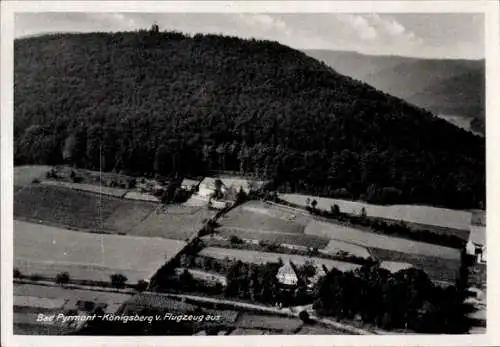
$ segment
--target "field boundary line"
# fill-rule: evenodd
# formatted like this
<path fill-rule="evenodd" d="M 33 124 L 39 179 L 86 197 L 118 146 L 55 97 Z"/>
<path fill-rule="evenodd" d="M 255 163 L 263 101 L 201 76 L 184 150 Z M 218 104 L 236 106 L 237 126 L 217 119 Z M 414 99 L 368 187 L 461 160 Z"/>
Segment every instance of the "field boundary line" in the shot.
<path fill-rule="evenodd" d="M 295 313 L 290 309 L 279 309 L 267 306 L 234 301 L 231 300 L 219 299 L 190 295 L 178 294 L 162 293 L 169 297 L 174 297 L 188 299 L 195 301 L 224 304 L 236 307 L 258 310 L 270 313 L 289 316 L 290 317 L 299 317 L 299 313 Z M 320 322 L 334 327 L 338 329 L 350 332 L 359 335 L 370 335 L 377 334 L 377 332 L 370 331 L 358 328 L 342 323 L 331 320 L 331 319 L 317 318 L 315 319 Z"/>
<path fill-rule="evenodd" d="M 75 284 L 70 283 L 62 285 L 56 284 L 55 282 L 47 281 L 37 281 L 33 280 L 25 279 L 14 278 L 14 284 L 27 284 L 44 286 L 49 287 L 54 287 L 66 289 L 78 289 L 91 291 L 104 292 L 116 293 L 127 294 L 133 295 L 137 293 L 137 291 L 132 289 L 123 289 L 113 288 L 98 286 L 94 286 Z"/>

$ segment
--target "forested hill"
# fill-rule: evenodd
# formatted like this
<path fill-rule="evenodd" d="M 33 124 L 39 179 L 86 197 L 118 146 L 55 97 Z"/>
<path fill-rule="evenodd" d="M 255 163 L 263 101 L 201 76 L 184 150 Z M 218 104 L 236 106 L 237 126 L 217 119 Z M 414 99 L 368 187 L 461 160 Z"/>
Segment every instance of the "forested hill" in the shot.
<path fill-rule="evenodd" d="M 355 52 L 324 50 L 304 50 L 306 54 L 328 64 L 339 72 L 363 81 L 378 89 L 436 113 L 449 116 L 459 116 L 470 124 L 469 128 L 480 133 L 484 134 L 485 102 L 485 60 L 445 59 L 426 59 L 396 56 L 382 56 L 366 55 Z"/>
<path fill-rule="evenodd" d="M 485 196 L 485 141 L 432 115 L 343 75 L 303 53 L 277 43 L 211 35 L 185 36 L 181 34 L 145 30 L 138 32 L 116 33 L 63 34 L 15 40 L 15 164 L 34 163 L 53 164 L 65 161 L 91 169 L 99 168 L 101 148 L 104 169 L 123 171 L 133 174 L 201 175 L 208 170 L 238 170 L 272 178 L 281 186 L 289 190 L 381 202 L 409 202 L 458 207 L 477 207 Z"/>

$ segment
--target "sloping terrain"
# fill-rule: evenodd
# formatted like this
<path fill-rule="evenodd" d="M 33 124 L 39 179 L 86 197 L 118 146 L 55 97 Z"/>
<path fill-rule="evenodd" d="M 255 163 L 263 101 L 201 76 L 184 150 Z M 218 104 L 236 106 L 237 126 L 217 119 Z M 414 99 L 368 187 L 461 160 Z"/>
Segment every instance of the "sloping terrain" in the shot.
<path fill-rule="evenodd" d="M 406 100 L 413 104 L 427 109 L 437 114 L 460 116 L 465 120 L 459 125 L 467 129 L 471 129 L 471 120 L 475 120 L 474 130 L 484 134 L 484 129 L 477 128 L 480 121 L 484 127 L 485 97 L 485 60 L 422 59 L 394 56 L 374 56 L 361 54 L 354 52 L 349 52 L 322 50 L 307 50 L 306 53 L 311 56 L 323 61 L 340 73 L 347 75 L 367 83 L 382 91 Z"/>
<path fill-rule="evenodd" d="M 49 35 L 15 41 L 15 115 L 14 128 L 16 165 L 24 163 L 55 164 L 65 160 L 90 170 L 102 166 L 104 171 L 116 170 L 131 174 L 202 175 L 208 170 L 230 170 L 272 178 L 278 185 L 288 185 L 290 190 L 326 195 L 344 187 L 355 199 L 366 194 L 370 187 L 382 188 L 392 186 L 400 190 L 399 203 L 415 202 L 458 207 L 477 207 L 485 197 L 485 141 L 455 127 L 425 111 L 343 75 L 301 52 L 274 42 L 208 35 L 185 36 L 181 34 L 142 30 L 135 32 Z M 404 84 L 405 76 L 399 76 L 398 84 Z"/>

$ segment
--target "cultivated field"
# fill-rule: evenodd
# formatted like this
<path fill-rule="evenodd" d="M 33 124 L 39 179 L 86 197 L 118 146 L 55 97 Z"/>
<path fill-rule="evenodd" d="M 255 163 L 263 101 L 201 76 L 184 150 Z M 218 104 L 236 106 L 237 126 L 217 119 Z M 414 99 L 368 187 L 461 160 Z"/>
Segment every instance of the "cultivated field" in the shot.
<path fill-rule="evenodd" d="M 242 239 L 262 241 L 277 244 L 288 244 L 316 248 L 320 249 L 327 246 L 329 241 L 328 239 L 312 235 L 307 235 L 295 233 L 264 232 L 257 229 L 254 230 L 235 227 L 230 228 L 228 227 L 221 227 L 216 230 L 218 235 L 229 238 L 234 235 Z"/>
<path fill-rule="evenodd" d="M 58 228 L 17 221 L 14 221 L 14 265 L 24 274 L 38 274 L 48 276 L 53 276 L 62 271 L 69 271 L 71 278 L 101 281 L 109 281 L 109 275 L 116 273 L 121 273 L 128 277 L 130 283 L 135 283 L 139 280 L 148 278 L 154 274 L 158 268 L 174 256 L 185 246 L 185 242 L 158 238 L 148 238 L 128 236 L 95 234 L 76 232 Z"/>
<path fill-rule="evenodd" d="M 301 214 L 295 214 L 290 211 L 282 209 L 260 202 L 253 201 L 237 207 L 231 211 L 218 222 L 224 227 L 236 227 L 244 229 L 259 230 L 269 232 L 277 232 L 302 234 L 305 226 L 307 222 L 310 218 Z"/>
<path fill-rule="evenodd" d="M 184 240 L 190 237 L 201 229 L 205 220 L 214 216 L 215 212 L 209 210 L 201 207 L 190 207 L 178 205 L 169 205 L 163 210 L 157 210 L 148 215 L 141 223 L 132 228 L 129 232 L 130 235 L 162 237 L 179 240 Z"/>
<path fill-rule="evenodd" d="M 414 254 L 410 254 L 382 249 L 370 248 L 370 253 L 380 261 L 390 261 L 408 263 L 412 264 L 412 265 L 425 271 L 432 280 L 437 281 L 442 281 L 454 283 L 459 273 L 460 263 L 460 259 L 446 259 L 442 258 L 438 255 L 434 256 L 429 256 Z"/>
<path fill-rule="evenodd" d="M 103 226 L 104 229 L 114 231 L 118 233 L 130 234 L 132 229 L 136 227 L 152 213 L 154 213 L 158 205 L 155 203 L 151 203 L 139 201 L 122 201 L 118 208 L 104 221 Z"/>
<path fill-rule="evenodd" d="M 51 223 L 58 225 L 91 230 L 101 230 L 104 220 L 108 218 L 123 202 L 121 199 L 87 192 L 82 192 L 67 188 L 41 185 L 37 184 L 28 186 L 14 195 L 14 217 L 35 221 L 41 221 Z"/>
<path fill-rule="evenodd" d="M 107 187 L 94 184 L 80 183 L 76 183 L 63 181 L 49 180 L 42 180 L 40 184 L 73 189 L 77 190 L 99 194 L 112 196 L 117 197 L 123 197 L 127 193 L 127 189 Z"/>
<path fill-rule="evenodd" d="M 376 248 L 419 255 L 434 256 L 442 258 L 455 260 L 460 259 L 460 251 L 457 249 L 400 238 L 367 232 L 362 231 L 352 228 L 336 224 L 317 221 L 312 221 L 305 229 L 305 234 L 319 236 L 356 244 L 370 248 Z"/>
<path fill-rule="evenodd" d="M 261 264 L 269 262 L 277 262 L 280 257 L 285 262 L 293 261 L 292 262 L 297 265 L 301 265 L 309 261 L 317 265 L 324 265 L 329 269 L 335 268 L 341 271 L 348 271 L 356 269 L 360 267 L 360 265 L 344 262 L 314 257 L 308 257 L 292 254 L 280 254 L 274 253 L 222 248 L 212 247 L 206 247 L 198 253 L 199 255 L 219 259 L 224 259 L 227 257 L 230 259 L 236 259 L 245 262 Z"/>
<path fill-rule="evenodd" d="M 363 207 L 365 208 L 368 216 L 383 218 L 393 220 L 399 220 L 426 225 L 451 228 L 462 230 L 468 230 L 471 219 L 471 212 L 426 206 L 410 205 L 393 205 L 387 206 L 375 205 L 362 202 L 317 197 L 298 194 L 280 194 L 279 198 L 292 203 L 306 207 L 306 198 L 315 199 L 318 203 L 317 208 L 329 211 L 331 207 L 336 203 L 339 207 L 341 212 L 359 215 Z"/>
<path fill-rule="evenodd" d="M 14 167 L 14 186 L 18 187 L 22 187 L 31 184 L 34 179 L 40 179 L 45 178 L 46 173 L 52 169 L 52 166 L 38 165 L 28 165 L 24 166 L 18 166 Z"/>

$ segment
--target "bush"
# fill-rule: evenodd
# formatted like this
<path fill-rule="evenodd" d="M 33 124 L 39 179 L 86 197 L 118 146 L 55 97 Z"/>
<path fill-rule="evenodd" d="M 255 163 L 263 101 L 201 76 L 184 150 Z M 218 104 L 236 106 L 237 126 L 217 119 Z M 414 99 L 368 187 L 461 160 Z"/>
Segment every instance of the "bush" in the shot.
<path fill-rule="evenodd" d="M 41 275 L 37 274 L 31 274 L 33 275 L 28 276 L 29 279 L 33 281 L 39 281 L 43 279 L 43 277 Z"/>
<path fill-rule="evenodd" d="M 70 276 L 68 272 L 62 272 L 58 274 L 57 275 L 55 280 L 57 284 L 67 284 L 70 280 Z"/>
<path fill-rule="evenodd" d="M 128 278 L 122 274 L 118 273 L 119 274 L 114 274 L 110 276 L 112 286 L 116 288 L 124 288 L 125 286 L 126 281 L 127 283 Z"/>
<path fill-rule="evenodd" d="M 83 182 L 83 178 L 79 176 L 74 176 L 71 178 L 73 183 L 79 183 Z"/>
<path fill-rule="evenodd" d="M 18 268 L 14 268 L 13 273 L 13 277 L 16 278 L 22 278 L 22 274 Z"/>
<path fill-rule="evenodd" d="M 304 310 L 299 313 L 299 318 L 305 323 L 309 323 L 310 319 L 309 313 L 306 311 Z"/>
<path fill-rule="evenodd" d="M 230 238 L 230 242 L 233 244 L 242 244 L 243 242 L 243 240 L 237 236 L 236 235 L 232 235 Z"/>
<path fill-rule="evenodd" d="M 38 178 L 34 178 L 32 181 L 33 184 L 40 184 L 41 183 L 39 179 Z"/>

